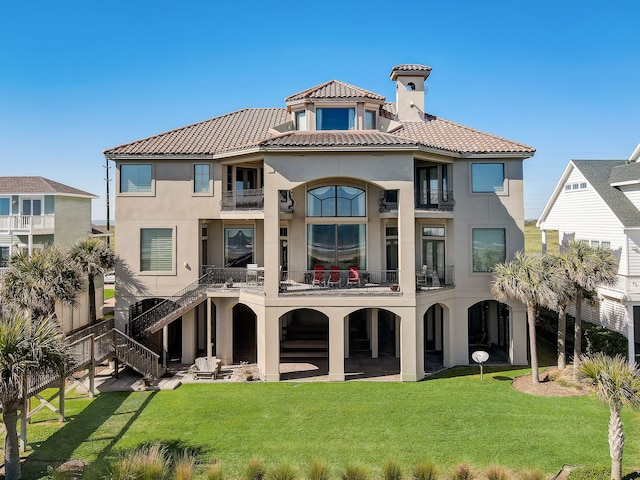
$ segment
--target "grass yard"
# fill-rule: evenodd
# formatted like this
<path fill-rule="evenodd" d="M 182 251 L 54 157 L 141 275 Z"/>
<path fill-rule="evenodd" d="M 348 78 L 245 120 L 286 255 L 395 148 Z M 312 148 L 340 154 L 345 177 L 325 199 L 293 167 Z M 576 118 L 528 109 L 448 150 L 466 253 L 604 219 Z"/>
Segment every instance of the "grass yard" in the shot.
<path fill-rule="evenodd" d="M 532 253 L 541 253 L 542 247 L 542 235 L 540 230 L 535 225 L 536 221 L 525 221 L 525 253 L 529 254 Z M 547 231 L 547 248 L 548 252 L 558 252 L 559 246 L 559 236 L 558 231 Z"/>
<path fill-rule="evenodd" d="M 66 400 L 70 421 L 60 428 L 51 413 L 42 413 L 28 429 L 33 450 L 24 465 L 24 479 L 45 478 L 47 466 L 68 458 L 79 458 L 94 462 L 111 454 L 113 450 L 133 447 L 152 440 L 159 440 L 181 448 L 188 446 L 197 449 L 205 460 L 222 459 L 228 475 L 238 477 L 244 472 L 249 460 L 255 457 L 263 459 L 268 470 L 285 463 L 294 466 L 300 478 L 314 460 L 322 461 L 329 469 L 332 478 L 336 478 L 346 465 L 364 466 L 378 479 L 385 460 L 397 460 L 406 472 L 418 462 L 431 461 L 443 471 L 465 461 L 478 468 L 496 464 L 515 470 L 539 469 L 548 477 L 566 464 L 609 465 L 607 436 L 608 412 L 594 397 L 535 397 L 513 390 L 509 379 L 527 370 L 486 373 L 482 382 L 475 367 L 450 370 L 447 377 L 415 383 L 348 382 L 344 383 L 259 383 L 189 384 L 172 391 L 105 393 L 92 400 L 81 398 Z M 625 411 L 623 416 L 627 441 L 625 447 L 625 468 L 640 468 L 640 415 Z"/>

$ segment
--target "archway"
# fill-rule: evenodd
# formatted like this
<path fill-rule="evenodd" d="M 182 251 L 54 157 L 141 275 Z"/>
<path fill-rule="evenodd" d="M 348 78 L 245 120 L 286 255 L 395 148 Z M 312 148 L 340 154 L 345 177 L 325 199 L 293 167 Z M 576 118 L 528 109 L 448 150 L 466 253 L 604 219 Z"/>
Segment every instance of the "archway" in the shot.
<path fill-rule="evenodd" d="M 288 312 L 280 318 L 280 380 L 287 380 L 328 375 L 329 339 L 329 318 L 323 313 L 310 309 L 303 308 Z"/>
<path fill-rule="evenodd" d="M 345 345 L 348 349 L 345 361 L 345 371 L 346 379 L 369 378 L 396 375 L 400 374 L 399 318 L 392 312 L 387 310 L 374 308 L 368 308 L 352 312 L 346 319 L 346 328 L 347 336 Z"/>
<path fill-rule="evenodd" d="M 469 361 L 472 362 L 471 355 L 475 350 L 483 350 L 490 354 L 489 362 L 494 363 L 509 363 L 509 343 L 510 339 L 509 326 L 509 308 L 506 304 L 493 300 L 485 300 L 472 305 L 468 310 L 468 335 Z"/>
<path fill-rule="evenodd" d="M 439 304 L 433 304 L 425 313 L 423 317 L 424 325 L 424 354 L 425 372 L 435 373 L 444 367 L 444 350 L 445 346 L 444 329 L 445 307 Z"/>
<path fill-rule="evenodd" d="M 257 363 L 257 315 L 247 306 L 242 304 L 238 304 L 233 307 L 233 351 L 232 355 L 234 364 L 242 362 L 253 363 Z"/>

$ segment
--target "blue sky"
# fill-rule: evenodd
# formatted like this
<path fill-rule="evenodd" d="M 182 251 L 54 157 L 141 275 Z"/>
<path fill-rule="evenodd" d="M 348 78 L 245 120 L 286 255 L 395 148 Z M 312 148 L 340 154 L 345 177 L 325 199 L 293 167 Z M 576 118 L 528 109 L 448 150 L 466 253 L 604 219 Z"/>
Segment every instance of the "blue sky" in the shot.
<path fill-rule="evenodd" d="M 637 31 L 640 3 L 635 1 L 435 1 L 400 2 L 358 1 L 292 2 L 144 1 L 4 1 L 0 7 L 0 175 L 40 175 L 100 195 L 94 202 L 93 218 L 106 219 L 104 149 L 246 107 L 282 107 L 286 96 L 331 79 L 341 80 L 395 99 L 394 83 L 388 77 L 393 65 L 418 62 L 434 68 L 427 84 L 426 112 L 536 147 L 537 155 L 525 162 L 525 217 L 537 219 L 569 159 L 626 159 L 640 140 L 640 36 Z"/>

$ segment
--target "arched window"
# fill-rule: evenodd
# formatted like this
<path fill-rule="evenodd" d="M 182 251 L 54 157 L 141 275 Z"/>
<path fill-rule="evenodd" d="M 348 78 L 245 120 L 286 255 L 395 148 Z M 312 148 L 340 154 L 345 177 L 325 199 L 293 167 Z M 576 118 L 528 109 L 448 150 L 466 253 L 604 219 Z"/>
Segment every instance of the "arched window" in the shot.
<path fill-rule="evenodd" d="M 307 196 L 307 217 L 364 217 L 366 214 L 366 198 L 365 191 L 359 188 L 340 185 L 330 185 L 316 188 L 308 191 Z"/>

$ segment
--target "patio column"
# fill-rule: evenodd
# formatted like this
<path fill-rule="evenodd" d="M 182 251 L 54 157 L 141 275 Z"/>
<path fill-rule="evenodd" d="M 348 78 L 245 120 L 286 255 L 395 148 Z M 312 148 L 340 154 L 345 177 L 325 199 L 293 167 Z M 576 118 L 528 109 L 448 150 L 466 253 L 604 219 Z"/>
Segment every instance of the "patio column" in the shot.
<path fill-rule="evenodd" d="M 222 365 L 230 365 L 233 360 L 233 305 L 235 300 L 231 298 L 219 298 L 211 301 L 215 304 L 216 320 L 216 357 L 221 359 Z"/>
<path fill-rule="evenodd" d="M 634 325 L 636 320 L 634 317 L 634 305 L 627 305 L 627 324 L 628 328 L 627 332 L 628 346 L 629 357 L 628 360 L 630 364 L 636 364 L 636 354 L 639 353 L 635 351 L 635 330 L 636 330 Z"/>
<path fill-rule="evenodd" d="M 527 353 L 528 349 L 527 337 L 528 335 L 526 312 L 524 305 L 521 305 L 517 307 L 511 307 L 510 312 L 510 326 L 509 324 L 511 339 L 510 360 L 513 365 L 528 365 Z"/>
<path fill-rule="evenodd" d="M 344 359 L 348 357 L 345 352 L 345 329 L 348 328 L 348 320 L 341 316 L 335 317 L 331 316 L 329 319 L 329 381 L 345 381 Z"/>
<path fill-rule="evenodd" d="M 279 352 L 280 348 L 279 321 L 279 317 L 272 318 L 266 317 L 264 309 L 257 312 L 257 349 L 258 365 L 266 381 L 271 381 L 276 382 L 280 380 L 279 365 Z"/>
<path fill-rule="evenodd" d="M 213 351 L 212 346 L 211 337 L 212 339 L 212 329 L 211 325 L 212 321 L 212 303 L 210 298 L 207 298 L 207 302 L 206 333 L 206 338 L 205 342 L 206 354 L 207 358 L 212 358 L 210 357 L 215 356 L 216 352 Z"/>
<path fill-rule="evenodd" d="M 417 366 L 417 327 L 415 319 L 415 315 L 410 315 L 406 314 L 402 319 L 398 318 L 400 322 L 400 345 L 401 349 L 400 353 L 401 381 L 417 381 L 424 377 L 424 367 L 418 375 Z"/>
<path fill-rule="evenodd" d="M 541 250 L 542 254 L 545 254 L 547 251 L 547 241 L 546 230 L 542 229 L 544 230 L 541 230 Z"/>

